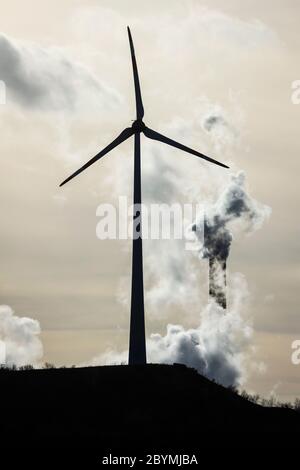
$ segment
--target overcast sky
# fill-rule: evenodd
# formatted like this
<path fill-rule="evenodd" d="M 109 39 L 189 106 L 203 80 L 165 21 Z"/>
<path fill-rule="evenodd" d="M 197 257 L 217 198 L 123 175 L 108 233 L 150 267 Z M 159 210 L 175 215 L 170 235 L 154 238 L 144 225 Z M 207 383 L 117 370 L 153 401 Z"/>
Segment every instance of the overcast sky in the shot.
<path fill-rule="evenodd" d="M 64 188 L 57 187 L 62 180 L 111 141 L 135 116 L 131 65 L 126 26 L 130 24 L 135 44 L 145 109 L 145 123 L 230 165 L 229 171 L 207 165 L 194 158 L 143 140 L 143 190 L 148 202 L 164 202 L 163 188 L 170 189 L 166 200 L 199 203 L 214 202 L 229 183 L 231 176 L 243 170 L 247 187 L 254 199 L 272 210 L 260 229 L 234 239 L 228 263 L 229 277 L 242 272 L 249 292 L 247 317 L 253 323 L 254 335 L 251 341 L 257 360 L 265 365 L 259 370 L 249 371 L 248 389 L 267 395 L 273 390 L 284 400 L 300 395 L 300 366 L 291 365 L 291 341 L 300 338 L 299 307 L 299 158 L 300 150 L 299 127 L 300 107 L 291 102 L 291 83 L 300 78 L 300 36 L 298 23 L 300 7 L 294 0 L 244 0 L 185 0 L 142 1 L 128 0 L 54 0 L 50 2 L 1 0 L 0 77 L 7 85 L 7 103 L 0 106 L 1 133 L 0 148 L 1 156 L 0 303 L 11 306 L 16 315 L 39 320 L 45 360 L 59 364 L 87 362 L 109 349 L 124 351 L 128 343 L 130 268 L 130 241 L 101 241 L 96 238 L 96 208 L 101 203 L 116 203 L 118 195 L 131 195 L 133 161 L 132 156 L 133 142 L 128 142 Z M 207 275 L 207 264 L 181 254 L 175 261 L 182 264 L 179 290 L 165 280 L 173 277 L 168 261 L 169 251 L 158 244 L 153 252 L 145 242 L 146 310 L 147 332 L 165 334 L 167 323 L 179 323 L 188 329 L 199 326 L 199 314 L 207 303 L 207 288 L 200 283 Z M 220 125 L 213 134 L 206 132 L 202 123 L 212 114 L 218 116 Z M 160 262 L 163 266 L 161 282 L 156 276 Z M 166 302 L 161 293 L 163 289 L 172 291 Z"/>

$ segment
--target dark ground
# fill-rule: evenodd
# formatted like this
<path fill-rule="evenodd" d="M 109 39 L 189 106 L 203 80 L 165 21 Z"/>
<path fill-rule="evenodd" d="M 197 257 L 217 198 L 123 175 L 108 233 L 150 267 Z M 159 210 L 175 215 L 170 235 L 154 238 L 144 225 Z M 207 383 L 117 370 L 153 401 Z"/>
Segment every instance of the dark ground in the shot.
<path fill-rule="evenodd" d="M 96 451 L 98 455 L 121 452 L 126 455 L 142 452 L 198 452 L 211 447 L 217 449 L 224 447 L 294 446 L 300 443 L 300 413 L 287 408 L 264 408 L 248 401 L 230 390 L 210 381 L 191 369 L 178 365 L 148 365 L 144 366 L 116 366 L 31 370 L 20 371 L 0 370 L 1 409 L 1 448 L 14 447 L 40 448 L 45 447 L 82 450 L 88 446 Z"/>

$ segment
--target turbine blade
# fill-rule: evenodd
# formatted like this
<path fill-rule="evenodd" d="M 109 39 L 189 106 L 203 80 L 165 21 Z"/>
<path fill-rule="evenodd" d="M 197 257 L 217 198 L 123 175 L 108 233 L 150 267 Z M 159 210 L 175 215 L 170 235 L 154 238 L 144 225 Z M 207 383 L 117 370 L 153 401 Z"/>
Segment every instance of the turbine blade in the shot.
<path fill-rule="evenodd" d="M 60 184 L 60 188 L 62 186 L 75 177 L 94 163 L 117 146 L 126 140 L 131 136 L 134 134 L 134 130 L 131 128 L 125 128 L 118 137 L 114 140 L 100 152 L 75 172 Z"/>
<path fill-rule="evenodd" d="M 140 86 L 138 72 L 133 42 L 129 26 L 127 26 L 129 40 L 131 53 L 134 81 L 135 92 L 136 104 L 136 109 L 137 119 L 143 119 L 144 114 L 144 110 L 142 100 Z"/>
<path fill-rule="evenodd" d="M 210 162 L 225 168 L 229 168 L 228 166 L 203 154 L 192 149 L 169 138 L 147 127 L 145 127 L 143 131 L 143 132 L 148 138 L 162 142 L 169 145 L 177 148 L 181 150 L 197 156 L 206 160 Z"/>

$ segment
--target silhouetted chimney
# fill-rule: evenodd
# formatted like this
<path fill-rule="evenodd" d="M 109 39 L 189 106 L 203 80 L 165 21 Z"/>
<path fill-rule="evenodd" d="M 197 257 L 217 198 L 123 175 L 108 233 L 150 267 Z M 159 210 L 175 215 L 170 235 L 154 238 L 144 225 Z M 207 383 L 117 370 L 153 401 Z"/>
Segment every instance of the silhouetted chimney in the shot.
<path fill-rule="evenodd" d="M 226 309 L 226 259 L 222 259 L 217 257 L 209 257 L 209 296 L 215 300 L 223 309 Z"/>

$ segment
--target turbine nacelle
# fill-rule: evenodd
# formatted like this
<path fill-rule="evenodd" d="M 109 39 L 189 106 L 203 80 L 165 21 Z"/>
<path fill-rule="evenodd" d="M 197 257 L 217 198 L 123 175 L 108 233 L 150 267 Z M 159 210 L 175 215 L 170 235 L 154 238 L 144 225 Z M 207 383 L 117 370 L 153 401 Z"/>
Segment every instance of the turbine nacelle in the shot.
<path fill-rule="evenodd" d="M 146 128 L 146 126 L 142 119 L 136 119 L 131 126 L 134 132 L 135 133 L 139 133 L 144 132 L 144 131 Z"/>

